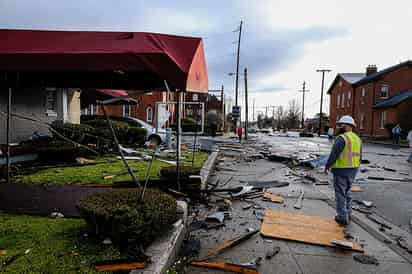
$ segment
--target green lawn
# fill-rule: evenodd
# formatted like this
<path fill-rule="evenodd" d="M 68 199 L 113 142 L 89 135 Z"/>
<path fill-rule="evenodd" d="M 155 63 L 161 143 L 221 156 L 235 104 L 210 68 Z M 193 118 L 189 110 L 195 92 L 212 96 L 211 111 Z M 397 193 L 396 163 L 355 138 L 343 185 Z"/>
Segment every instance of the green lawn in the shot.
<path fill-rule="evenodd" d="M 111 245 L 104 245 L 89 237 L 84 237 L 86 230 L 86 225 L 84 221 L 80 219 L 53 219 L 41 217 L 34 217 L 22 215 L 14 215 L 0 214 L 0 248 L 5 249 L 7 254 L 0 256 L 0 272 L 11 273 L 102 273 L 94 270 L 93 263 L 100 260 L 117 259 L 121 257 L 119 251 Z M 3 266 L 4 262 L 16 254 L 23 253 L 30 248 L 30 253 L 21 256 L 7 266 Z"/>
<path fill-rule="evenodd" d="M 95 159 L 99 164 L 86 166 L 64 167 L 60 167 L 44 169 L 31 174 L 16 176 L 15 180 L 25 183 L 42 183 L 58 185 L 75 184 L 95 184 L 110 183 L 122 181 L 130 181 L 131 178 L 121 160 L 116 159 L 116 157 L 99 157 Z M 128 160 L 131 166 L 139 180 L 144 180 L 149 162 L 143 161 L 138 161 Z M 151 179 L 155 179 L 159 178 L 160 168 L 171 165 L 170 164 L 155 160 L 152 166 L 149 178 Z M 201 167 L 208 157 L 208 154 L 203 152 L 197 152 L 195 158 L 195 167 Z M 186 158 L 183 164 L 191 165 L 192 153 L 182 153 Z M 111 175 L 117 175 L 112 178 L 104 179 L 105 176 L 109 176 Z"/>

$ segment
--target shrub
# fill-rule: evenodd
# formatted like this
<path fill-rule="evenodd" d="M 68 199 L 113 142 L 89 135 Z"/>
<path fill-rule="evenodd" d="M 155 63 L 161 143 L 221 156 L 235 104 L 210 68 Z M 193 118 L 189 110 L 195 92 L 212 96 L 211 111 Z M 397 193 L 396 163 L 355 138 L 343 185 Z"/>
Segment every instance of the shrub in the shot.
<path fill-rule="evenodd" d="M 196 121 L 190 118 L 185 118 L 181 119 L 181 126 L 182 132 L 200 132 L 201 130 L 201 125 L 197 124 Z M 177 125 L 172 123 L 171 128 L 176 131 L 177 127 Z"/>
<path fill-rule="evenodd" d="M 94 155 L 91 151 L 80 147 L 76 147 L 66 142 L 59 141 L 55 141 L 50 143 L 44 147 L 40 147 L 36 150 L 39 156 L 38 160 L 42 162 L 53 163 L 74 162 L 77 157 L 85 157 L 89 156 Z"/>
<path fill-rule="evenodd" d="M 154 189 L 148 189 L 146 190 L 143 202 L 139 201 L 142 189 L 137 189 L 119 189 L 92 194 L 81 201 L 78 205 L 79 212 L 86 222 L 91 232 L 100 237 L 108 237 L 115 242 L 121 245 L 127 244 L 128 242 L 133 241 L 144 246 L 148 244 L 163 230 L 173 223 L 176 219 L 176 213 L 177 207 L 176 200 L 171 196 Z"/>
<path fill-rule="evenodd" d="M 62 121 L 56 121 L 52 124 L 53 130 L 54 128 L 57 132 L 74 141 L 82 144 L 87 143 L 90 138 L 89 135 L 93 133 L 94 128 L 88 125 L 82 124 L 63 123 Z M 56 134 L 52 134 L 54 138 L 60 140 L 60 137 L 56 136 Z"/>
<path fill-rule="evenodd" d="M 133 127 L 129 127 L 127 134 L 128 139 L 127 142 L 127 143 L 136 145 L 141 146 L 143 146 L 146 140 L 147 130 L 143 128 Z"/>

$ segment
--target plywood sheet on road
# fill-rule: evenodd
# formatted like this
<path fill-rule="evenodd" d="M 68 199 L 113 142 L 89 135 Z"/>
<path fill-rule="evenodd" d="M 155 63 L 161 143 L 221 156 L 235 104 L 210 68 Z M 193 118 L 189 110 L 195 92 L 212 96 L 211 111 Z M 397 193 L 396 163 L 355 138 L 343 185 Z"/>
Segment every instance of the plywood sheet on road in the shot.
<path fill-rule="evenodd" d="M 356 185 L 354 185 L 351 187 L 351 191 L 354 192 L 363 192 L 363 188 L 362 190 L 361 187 Z"/>
<path fill-rule="evenodd" d="M 276 203 L 282 203 L 284 202 L 284 198 L 282 196 L 273 194 L 268 192 L 265 192 L 263 196 L 263 199 L 269 201 Z"/>
<path fill-rule="evenodd" d="M 264 219 L 260 231 L 263 236 L 283 239 L 312 244 L 327 246 L 336 247 L 332 242 L 334 240 L 347 241 L 344 237 L 344 227 L 339 225 L 331 218 L 325 218 L 317 216 L 311 216 L 289 212 L 270 209 L 266 209 Z M 352 251 L 364 252 L 363 248 L 358 243 L 353 243 Z"/>

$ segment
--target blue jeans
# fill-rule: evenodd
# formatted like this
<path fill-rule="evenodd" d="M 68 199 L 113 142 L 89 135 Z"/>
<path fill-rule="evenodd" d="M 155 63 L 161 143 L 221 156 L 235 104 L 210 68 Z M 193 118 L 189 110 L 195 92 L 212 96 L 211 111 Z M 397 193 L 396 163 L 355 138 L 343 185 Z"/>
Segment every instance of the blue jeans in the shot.
<path fill-rule="evenodd" d="M 411 152 L 408 159 L 409 162 L 412 162 L 412 150 Z"/>
<path fill-rule="evenodd" d="M 342 220 L 348 221 L 349 218 L 352 212 L 352 195 L 351 188 L 355 178 L 355 176 L 343 176 L 335 174 L 333 176 L 333 180 L 335 192 L 336 207 L 337 217 Z"/>

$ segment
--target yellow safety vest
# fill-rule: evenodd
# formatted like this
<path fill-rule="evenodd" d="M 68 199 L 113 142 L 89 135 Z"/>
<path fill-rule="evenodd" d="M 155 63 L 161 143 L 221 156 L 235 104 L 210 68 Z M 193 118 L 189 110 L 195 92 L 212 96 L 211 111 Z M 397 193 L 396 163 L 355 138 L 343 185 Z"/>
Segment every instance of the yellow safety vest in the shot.
<path fill-rule="evenodd" d="M 345 145 L 344 149 L 337 160 L 332 166 L 332 168 L 357 168 L 360 166 L 361 158 L 361 146 L 362 144 L 360 138 L 354 133 L 352 131 L 339 135 L 345 140 Z"/>

